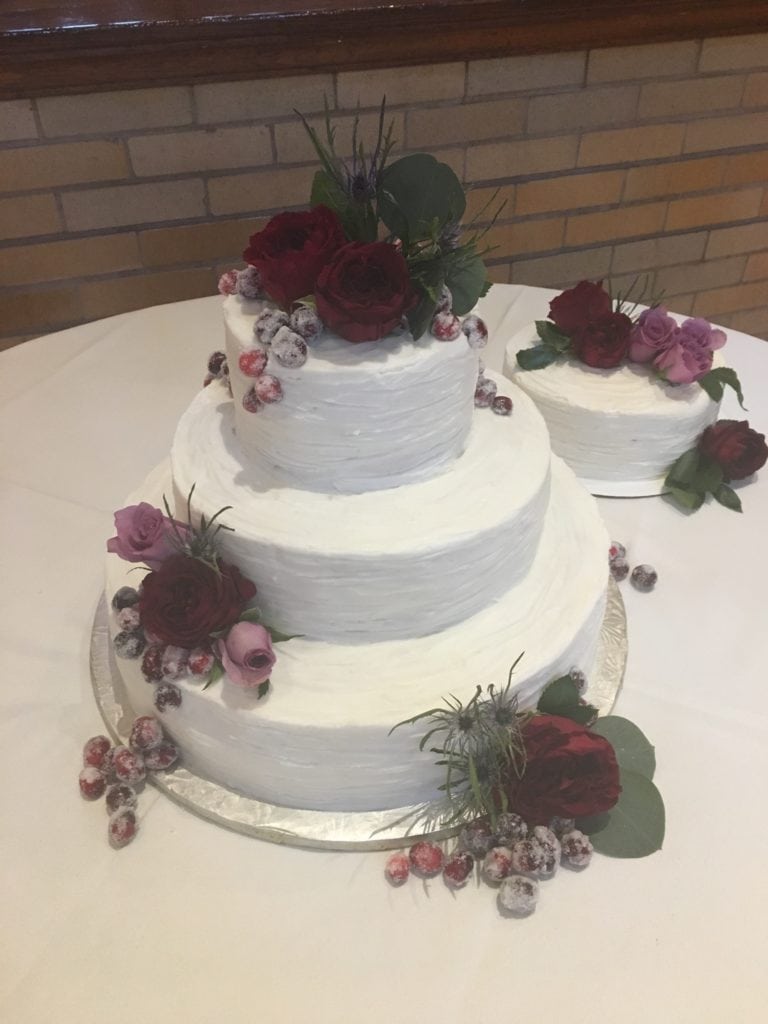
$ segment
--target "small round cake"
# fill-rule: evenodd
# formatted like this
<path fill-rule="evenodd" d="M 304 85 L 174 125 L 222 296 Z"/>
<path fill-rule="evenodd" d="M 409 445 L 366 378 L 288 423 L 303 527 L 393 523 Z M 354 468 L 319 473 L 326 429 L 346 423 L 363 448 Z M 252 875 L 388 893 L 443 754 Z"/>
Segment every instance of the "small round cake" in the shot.
<path fill-rule="evenodd" d="M 564 355 L 542 369 L 524 370 L 517 364 L 517 351 L 538 344 L 536 327 L 532 323 L 514 335 L 505 348 L 504 373 L 532 398 L 547 423 L 553 451 L 567 462 L 586 488 L 598 496 L 641 496 L 662 494 L 667 471 L 679 456 L 694 446 L 704 429 L 716 420 L 719 407 L 698 383 L 674 385 L 663 382 L 646 364 L 626 363 L 612 369 L 597 369 Z M 722 358 L 716 351 L 713 366 L 723 366 Z"/>

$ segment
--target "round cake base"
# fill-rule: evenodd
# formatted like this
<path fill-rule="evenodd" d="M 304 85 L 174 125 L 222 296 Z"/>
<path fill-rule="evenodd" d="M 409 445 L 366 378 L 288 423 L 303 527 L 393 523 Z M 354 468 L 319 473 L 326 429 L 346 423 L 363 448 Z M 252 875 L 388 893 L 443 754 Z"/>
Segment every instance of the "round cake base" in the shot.
<path fill-rule="evenodd" d="M 360 850 L 383 850 L 401 847 L 425 836 L 435 839 L 446 838 L 458 832 L 461 826 L 446 824 L 450 813 L 447 804 L 431 804 L 368 812 L 339 812 L 292 809 L 253 799 L 197 776 L 182 766 L 166 774 L 158 773 L 149 776 L 150 782 L 184 808 L 217 825 L 270 842 L 300 847 L 343 851 Z M 103 595 L 96 611 L 91 637 L 90 654 L 91 677 L 96 701 L 111 737 L 122 743 L 127 742 L 133 717 L 115 660 L 109 636 L 107 600 Z M 585 697 L 602 714 L 609 713 L 619 692 L 627 661 L 627 631 L 624 605 L 617 584 L 611 579 L 595 667 Z"/>

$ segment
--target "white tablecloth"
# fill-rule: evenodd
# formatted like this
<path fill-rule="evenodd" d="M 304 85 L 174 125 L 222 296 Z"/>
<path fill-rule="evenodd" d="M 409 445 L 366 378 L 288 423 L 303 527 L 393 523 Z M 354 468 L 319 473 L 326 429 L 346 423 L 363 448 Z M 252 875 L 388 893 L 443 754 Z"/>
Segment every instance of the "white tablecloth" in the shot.
<path fill-rule="evenodd" d="M 612 536 L 628 544 L 631 561 L 654 563 L 661 577 L 656 592 L 642 596 L 625 584 L 631 655 L 617 711 L 636 721 L 657 746 L 658 784 L 667 800 L 668 826 L 664 851 L 642 861 L 596 859 L 582 875 L 565 871 L 543 886 L 539 909 L 529 920 L 502 920 L 487 886 L 450 894 L 439 881 L 391 890 L 381 878 L 385 854 L 329 853 L 280 848 L 214 827 L 177 807 L 150 787 L 140 799 L 142 833 L 133 845 L 116 853 L 106 843 L 104 805 L 82 802 L 77 789 L 81 745 L 103 728 L 90 689 L 88 650 L 91 620 L 101 588 L 105 538 L 111 534 L 111 512 L 167 453 L 177 419 L 199 386 L 207 353 L 221 345 L 220 302 L 212 297 L 127 314 L 34 341 L 5 353 L 0 361 L 2 397 L 2 674 L 0 678 L 2 786 L 0 1020 L 13 1024 L 88 1024 L 289 1022 L 293 1024 L 454 1024 L 523 1020 L 551 1022 L 762 1022 L 768 1018 L 768 799 L 768 613 L 768 470 L 742 491 L 744 516 L 710 505 L 687 517 L 661 499 L 599 501 Z M 768 344 L 732 332 L 725 354 L 743 379 L 752 426 L 768 432 Z M 485 301 L 491 327 L 513 306 L 507 322 L 513 329 L 546 314 L 547 291 L 498 286 Z M 489 366 L 501 366 L 501 345 L 489 349 Z M 728 397 L 723 414 L 742 417 Z"/>

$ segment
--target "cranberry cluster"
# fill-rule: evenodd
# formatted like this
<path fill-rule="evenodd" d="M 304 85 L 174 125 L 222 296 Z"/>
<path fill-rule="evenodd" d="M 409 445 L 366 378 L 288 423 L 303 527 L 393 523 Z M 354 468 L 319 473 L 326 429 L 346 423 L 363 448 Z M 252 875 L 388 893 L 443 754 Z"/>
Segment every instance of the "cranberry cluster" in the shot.
<path fill-rule="evenodd" d="M 626 557 L 626 547 L 619 542 L 612 541 L 609 550 L 609 564 L 611 576 L 618 582 L 623 581 L 630 572 L 630 567 Z M 635 566 L 631 573 L 630 579 L 635 588 L 643 592 L 648 592 L 654 588 L 658 579 L 658 574 L 652 566 L 645 564 Z"/>

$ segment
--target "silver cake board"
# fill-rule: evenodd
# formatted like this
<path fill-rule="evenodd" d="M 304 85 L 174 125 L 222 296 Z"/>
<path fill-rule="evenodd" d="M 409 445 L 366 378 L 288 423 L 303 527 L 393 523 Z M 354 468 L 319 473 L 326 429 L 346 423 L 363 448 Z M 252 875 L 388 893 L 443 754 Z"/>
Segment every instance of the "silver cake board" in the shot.
<path fill-rule="evenodd" d="M 182 807 L 215 824 L 266 841 L 300 847 L 342 851 L 383 850 L 403 847 L 422 837 L 441 839 L 455 835 L 461 826 L 448 824 L 449 810 L 445 804 L 419 805 L 394 809 L 360 812 L 304 810 L 275 805 L 240 794 L 199 776 L 180 766 L 167 773 L 152 773 L 147 777 L 151 783 Z M 102 595 L 94 620 L 90 651 L 91 676 L 96 701 L 112 739 L 122 744 L 127 741 L 134 715 L 130 707 L 109 638 L 107 599 Z M 627 631 L 624 605 L 617 584 L 610 579 L 606 610 L 601 630 L 596 661 L 584 698 L 603 714 L 610 713 L 623 680 L 627 657 Z"/>

